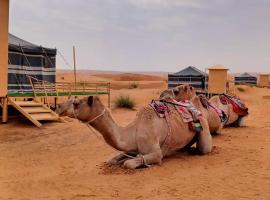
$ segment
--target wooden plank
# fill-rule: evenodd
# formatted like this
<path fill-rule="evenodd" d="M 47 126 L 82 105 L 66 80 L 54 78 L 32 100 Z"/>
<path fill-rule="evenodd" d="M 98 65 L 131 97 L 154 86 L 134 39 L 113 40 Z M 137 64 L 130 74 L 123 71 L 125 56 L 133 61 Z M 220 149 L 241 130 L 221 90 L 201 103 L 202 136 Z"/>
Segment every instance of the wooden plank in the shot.
<path fill-rule="evenodd" d="M 5 123 L 8 121 L 8 100 L 6 96 L 5 98 L 3 98 L 2 113 L 2 122 Z"/>
<path fill-rule="evenodd" d="M 8 77 L 8 36 L 9 16 L 9 0 L 1 0 L 0 3 L 0 97 L 6 97 L 7 93 Z"/>
<path fill-rule="evenodd" d="M 34 113 L 30 114 L 32 118 L 34 118 L 36 120 L 58 120 L 58 115 L 57 117 L 55 116 L 51 113 Z"/>
<path fill-rule="evenodd" d="M 59 119 L 59 115 L 54 112 L 49 108 L 45 105 L 43 103 L 42 105 L 43 109 L 46 110 L 50 111 L 51 114 L 57 119 Z M 38 102 L 36 99 L 35 101 L 38 103 Z"/>
<path fill-rule="evenodd" d="M 25 107 L 23 108 L 26 112 L 31 114 L 32 113 L 49 113 L 52 111 L 42 108 L 44 107 Z"/>
<path fill-rule="evenodd" d="M 38 127 L 40 127 L 43 125 L 35 119 L 31 117 L 31 115 L 23 110 L 19 105 L 17 105 L 15 101 L 14 101 L 10 98 L 8 98 L 8 100 L 14 108 L 15 108 L 27 118 Z"/>
<path fill-rule="evenodd" d="M 21 107 L 30 106 L 40 106 L 43 104 L 39 102 L 29 101 L 16 101 L 16 104 Z"/>

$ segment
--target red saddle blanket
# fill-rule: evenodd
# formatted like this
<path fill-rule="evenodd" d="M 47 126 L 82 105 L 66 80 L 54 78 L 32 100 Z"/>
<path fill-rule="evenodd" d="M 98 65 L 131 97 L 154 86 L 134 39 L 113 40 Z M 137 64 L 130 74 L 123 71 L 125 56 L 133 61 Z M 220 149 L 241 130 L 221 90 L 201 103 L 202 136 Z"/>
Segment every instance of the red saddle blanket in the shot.
<path fill-rule="evenodd" d="M 225 94 L 221 94 L 219 97 L 222 104 L 226 105 L 231 104 L 233 107 L 233 111 L 239 115 L 241 116 L 245 116 L 248 115 L 248 109 L 245 105 L 240 99 L 240 98 L 236 96 L 232 96 Z"/>
<path fill-rule="evenodd" d="M 174 100 L 169 102 L 167 101 L 159 101 L 161 100 L 155 101 L 153 100 L 150 105 L 155 111 L 158 115 L 160 117 L 165 117 L 165 116 L 166 113 L 170 113 L 170 109 L 168 106 L 168 104 L 170 104 L 174 105 L 176 109 L 182 117 L 184 122 L 188 123 L 189 122 L 197 122 L 199 118 L 202 114 L 199 110 L 194 107 L 191 101 L 187 100 L 185 100 L 178 102 Z"/>

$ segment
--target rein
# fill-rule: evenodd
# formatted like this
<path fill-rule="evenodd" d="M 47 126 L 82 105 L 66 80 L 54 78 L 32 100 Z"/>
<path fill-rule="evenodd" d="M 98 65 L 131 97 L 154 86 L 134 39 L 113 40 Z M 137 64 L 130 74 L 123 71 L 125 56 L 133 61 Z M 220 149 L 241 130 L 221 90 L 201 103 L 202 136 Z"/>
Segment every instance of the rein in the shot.
<path fill-rule="evenodd" d="M 72 107 L 73 109 L 72 110 L 73 114 L 77 120 L 81 121 L 80 122 L 88 125 L 96 120 L 104 115 L 106 111 L 106 108 L 104 108 L 102 112 L 98 115 L 92 119 L 86 122 L 84 122 L 79 119 L 78 118 L 76 114 L 75 113 L 74 106 Z"/>

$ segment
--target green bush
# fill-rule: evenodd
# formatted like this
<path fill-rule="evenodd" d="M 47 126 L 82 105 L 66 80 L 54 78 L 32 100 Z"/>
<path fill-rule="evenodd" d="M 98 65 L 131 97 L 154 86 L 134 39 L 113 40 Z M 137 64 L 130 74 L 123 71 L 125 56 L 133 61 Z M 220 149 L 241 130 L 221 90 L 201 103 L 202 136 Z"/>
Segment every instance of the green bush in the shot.
<path fill-rule="evenodd" d="M 119 108 L 125 108 L 132 109 L 134 108 L 136 104 L 134 100 L 129 97 L 131 96 L 124 96 L 122 95 L 118 97 L 117 98 L 115 101 L 115 106 Z"/>
<path fill-rule="evenodd" d="M 245 89 L 241 87 L 237 87 L 237 90 L 241 92 L 245 92 Z"/>
<path fill-rule="evenodd" d="M 134 83 L 131 83 L 129 88 L 132 89 L 138 88 L 139 84 L 136 82 L 132 82 Z"/>

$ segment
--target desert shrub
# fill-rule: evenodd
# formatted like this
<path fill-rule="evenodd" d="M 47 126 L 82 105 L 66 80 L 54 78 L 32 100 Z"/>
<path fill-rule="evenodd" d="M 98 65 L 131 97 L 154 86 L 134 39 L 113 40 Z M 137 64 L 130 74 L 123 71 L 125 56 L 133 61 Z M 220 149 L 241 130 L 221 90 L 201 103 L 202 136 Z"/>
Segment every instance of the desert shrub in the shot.
<path fill-rule="evenodd" d="M 131 89 L 133 89 L 138 88 L 139 84 L 136 82 L 132 82 L 129 87 Z"/>
<path fill-rule="evenodd" d="M 120 95 L 122 96 L 117 97 L 115 101 L 115 106 L 119 108 L 125 108 L 132 109 L 134 108 L 136 104 L 134 98 L 133 100 L 130 96 L 126 96 Z"/>
<path fill-rule="evenodd" d="M 237 87 L 237 90 L 241 92 L 245 92 L 245 89 L 241 87 Z"/>

